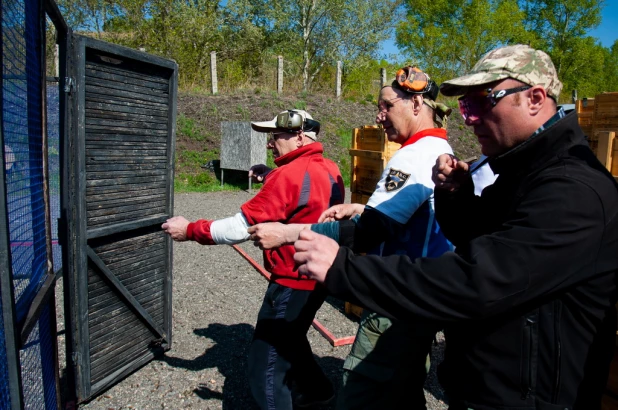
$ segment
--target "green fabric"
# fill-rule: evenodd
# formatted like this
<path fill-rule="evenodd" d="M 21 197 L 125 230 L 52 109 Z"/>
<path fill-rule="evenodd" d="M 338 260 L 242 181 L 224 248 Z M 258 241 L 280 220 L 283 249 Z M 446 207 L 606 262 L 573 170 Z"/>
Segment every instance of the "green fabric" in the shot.
<path fill-rule="evenodd" d="M 387 318 L 365 310 L 353 346 L 344 364 L 343 386 L 339 394 L 338 409 L 397 408 L 395 404 L 404 402 L 410 405 L 410 408 L 424 408 L 425 402 L 423 388 L 428 368 L 428 355 L 431 349 L 431 345 L 438 328 L 398 321 L 394 322 Z"/>

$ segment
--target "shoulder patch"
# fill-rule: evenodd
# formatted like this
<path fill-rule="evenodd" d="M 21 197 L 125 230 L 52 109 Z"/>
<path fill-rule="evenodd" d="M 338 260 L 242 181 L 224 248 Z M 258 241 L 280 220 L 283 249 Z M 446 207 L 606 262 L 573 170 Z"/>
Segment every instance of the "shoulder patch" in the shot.
<path fill-rule="evenodd" d="M 410 174 L 407 174 L 397 169 L 391 168 L 386 179 L 385 187 L 388 192 L 394 191 L 401 188 L 405 183 L 410 176 Z"/>

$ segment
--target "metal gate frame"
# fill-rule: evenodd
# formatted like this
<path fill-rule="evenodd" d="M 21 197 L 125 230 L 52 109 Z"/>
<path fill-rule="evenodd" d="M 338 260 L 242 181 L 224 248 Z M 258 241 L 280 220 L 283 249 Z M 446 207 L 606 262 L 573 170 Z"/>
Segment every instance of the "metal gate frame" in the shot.
<path fill-rule="evenodd" d="M 67 66 L 69 70 L 65 87 L 69 94 L 69 103 L 67 107 L 69 134 L 65 155 L 62 189 L 63 193 L 63 223 L 67 233 L 62 247 L 67 256 L 63 263 L 67 342 L 67 366 L 69 383 L 74 383 L 69 388 L 78 403 L 91 399 L 171 347 L 172 293 L 172 239 L 165 237 L 166 250 L 165 261 L 166 266 L 163 327 L 159 326 L 98 256 L 90 242 L 115 234 L 158 226 L 173 214 L 173 184 L 177 83 L 177 66 L 175 62 L 134 50 L 85 37 L 72 35 L 70 39 Z M 86 186 L 86 154 L 85 111 L 86 99 L 85 66 L 87 49 L 100 51 L 108 55 L 143 63 L 169 72 L 167 147 L 167 186 L 165 214 L 112 225 L 88 229 L 85 198 Z M 149 347 L 149 352 L 93 384 L 91 379 L 89 335 L 88 266 L 95 269 L 113 291 L 153 334 L 159 336 Z"/>
<path fill-rule="evenodd" d="M 41 44 L 32 45 L 35 49 L 39 48 L 40 70 L 39 78 L 41 91 L 41 119 L 42 182 L 41 187 L 43 194 L 45 225 L 45 238 L 39 238 L 37 244 L 39 251 L 45 251 L 47 255 L 46 271 L 38 286 L 37 293 L 29 303 L 27 312 L 21 320 L 17 320 L 13 272 L 11 260 L 11 244 L 8 231 L 9 223 L 6 199 L 5 162 L 4 155 L 0 155 L 0 213 L 2 220 L 0 225 L 0 292 L 2 299 L 1 313 L 3 317 L 10 402 L 10 409 L 23 409 L 26 404 L 22 379 L 22 365 L 19 352 L 25 349 L 31 333 L 41 321 L 41 316 L 46 308 L 49 313 L 49 322 L 44 323 L 51 333 L 53 355 L 52 359 L 55 396 L 47 397 L 55 402 L 55 407 L 60 408 L 60 397 L 56 335 L 55 298 L 55 284 L 58 274 L 53 272 L 51 249 L 51 226 L 48 181 L 49 181 L 47 162 L 46 92 L 45 39 L 45 14 L 49 16 L 56 28 L 59 36 L 58 40 L 62 46 L 62 39 L 66 37 L 67 27 L 55 3 L 51 0 L 39 0 L 34 6 L 36 10 L 29 9 L 25 2 L 25 14 L 36 12 L 39 17 L 38 25 L 25 30 L 37 30 Z M 4 122 L 3 111 L 4 98 L 0 98 L 0 117 Z M 4 136 L 0 127 L 0 143 L 4 145 Z M 0 53 L 0 63 L 4 57 L 4 53 Z M 46 395 L 48 390 L 43 387 Z M 62 135 L 62 122 L 60 131 Z"/>

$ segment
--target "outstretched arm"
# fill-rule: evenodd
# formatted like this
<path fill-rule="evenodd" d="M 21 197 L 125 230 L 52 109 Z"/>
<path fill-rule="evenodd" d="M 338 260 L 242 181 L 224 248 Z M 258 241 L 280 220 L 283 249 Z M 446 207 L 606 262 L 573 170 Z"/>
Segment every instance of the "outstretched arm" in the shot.
<path fill-rule="evenodd" d="M 268 223 L 262 223 L 249 227 L 247 231 L 250 236 L 250 240 L 254 241 L 254 245 L 263 250 L 276 248 L 286 244 L 291 244 L 295 242 L 302 230 L 310 228 L 311 224 L 290 224 L 286 225 L 278 222 L 270 222 Z"/>
<path fill-rule="evenodd" d="M 169 219 L 162 225 L 162 229 L 172 237 L 176 241 L 180 241 L 193 240 L 204 245 L 227 244 L 233 244 L 243 242 L 250 238 L 247 232 L 248 222 L 242 213 L 238 213 L 232 217 L 216 220 L 199 220 L 194 222 L 190 222 L 185 218 L 181 216 L 174 217 Z"/>

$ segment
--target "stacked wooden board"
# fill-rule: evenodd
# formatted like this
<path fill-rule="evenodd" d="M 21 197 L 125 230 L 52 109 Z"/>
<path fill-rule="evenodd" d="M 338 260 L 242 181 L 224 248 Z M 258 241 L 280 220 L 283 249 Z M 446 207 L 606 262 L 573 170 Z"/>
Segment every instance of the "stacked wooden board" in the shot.
<path fill-rule="evenodd" d="M 618 92 L 597 94 L 594 99 L 588 99 L 578 100 L 576 104 L 576 110 L 578 114 L 578 121 L 581 127 L 588 139 L 590 146 L 599 159 L 614 176 L 618 178 L 618 144 L 615 137 L 618 132 Z"/>
<path fill-rule="evenodd" d="M 351 160 L 351 184 L 350 188 L 351 192 L 351 202 L 365 204 L 367 203 L 371 195 L 375 190 L 387 163 L 395 152 L 400 148 L 400 144 L 395 143 L 388 140 L 382 126 L 365 126 L 353 129 L 353 133 L 352 146 L 350 150 Z M 360 317 L 363 309 L 346 301 L 345 306 L 345 312 Z"/>
<path fill-rule="evenodd" d="M 602 164 L 618 179 L 618 144 L 616 136 L 618 132 L 618 93 L 605 93 L 596 95 L 594 99 L 586 99 L 577 101 L 576 108 L 578 115 L 578 121 L 588 140 L 590 146 Z M 606 392 L 603 398 L 602 409 L 606 410 L 618 408 L 618 335 L 617 337 L 616 348 L 609 375 Z"/>

